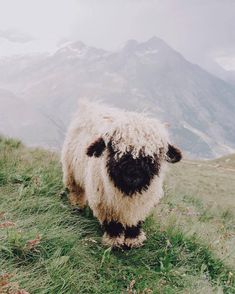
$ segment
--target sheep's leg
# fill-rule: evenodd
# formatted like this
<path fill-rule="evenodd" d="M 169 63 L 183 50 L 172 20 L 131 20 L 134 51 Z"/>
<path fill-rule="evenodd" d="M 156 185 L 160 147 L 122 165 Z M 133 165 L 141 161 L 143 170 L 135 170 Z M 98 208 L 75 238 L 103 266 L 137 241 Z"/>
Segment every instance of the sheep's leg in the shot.
<path fill-rule="evenodd" d="M 102 225 L 104 229 L 105 233 L 104 233 L 102 241 L 105 246 L 116 247 L 122 247 L 124 244 L 124 227 L 120 222 L 112 221 L 107 221 L 105 220 Z"/>
<path fill-rule="evenodd" d="M 139 247 L 143 246 L 143 243 L 146 239 L 145 233 L 143 232 L 141 228 L 142 222 L 140 222 L 135 226 L 126 226 L 125 231 L 125 242 L 124 240 L 125 245 L 129 248 Z"/>
<path fill-rule="evenodd" d="M 84 190 L 80 187 L 76 185 L 76 186 L 75 185 L 71 188 L 68 187 L 69 191 L 69 196 L 68 196 L 70 204 L 74 206 L 80 206 L 78 207 L 82 209 L 86 206 L 87 202 L 85 195 L 85 194 Z"/>
<path fill-rule="evenodd" d="M 69 202 L 74 206 L 80 206 L 78 207 L 82 209 L 86 206 L 87 202 L 85 195 L 85 193 L 83 189 L 79 186 L 75 184 L 74 185 L 70 185 L 68 188 L 69 190 L 69 194 L 68 199 L 69 197 Z"/>
<path fill-rule="evenodd" d="M 72 164 L 72 160 L 71 160 L 68 146 L 66 146 L 62 152 L 62 158 L 63 178 L 63 182 L 65 186 L 68 189 L 69 193 L 68 199 L 72 206 L 79 206 L 82 210 L 85 206 L 87 202 L 84 189 L 75 181 L 73 171 Z"/>
<path fill-rule="evenodd" d="M 78 207 L 82 209 L 86 206 L 87 202 L 84 189 L 74 182 L 76 181 L 71 177 L 67 177 L 64 181 L 66 187 L 69 191 L 69 195 L 68 198 L 71 205 L 76 206 L 80 206 Z"/>
<path fill-rule="evenodd" d="M 75 181 L 74 176 L 73 178 L 73 173 L 68 164 L 65 164 L 63 167 L 63 181 L 66 188 L 68 189 L 69 193 L 68 199 L 72 206 L 80 206 L 78 207 L 82 209 L 86 206 L 87 202 L 84 189 L 78 184 Z"/>

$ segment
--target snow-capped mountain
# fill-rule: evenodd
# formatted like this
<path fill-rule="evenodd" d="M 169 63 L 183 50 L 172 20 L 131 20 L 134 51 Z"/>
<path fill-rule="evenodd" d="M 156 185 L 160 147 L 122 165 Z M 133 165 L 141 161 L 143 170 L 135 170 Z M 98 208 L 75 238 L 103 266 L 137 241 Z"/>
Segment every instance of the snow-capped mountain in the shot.
<path fill-rule="evenodd" d="M 0 87 L 10 90 L 27 104 L 40 114 L 39 124 L 51 126 L 46 133 L 41 133 L 35 140 L 35 144 L 44 141 L 48 145 L 56 147 L 60 144 L 48 142 L 48 135 L 52 142 L 54 137 L 56 142 L 61 141 L 63 136 L 59 135 L 65 130 L 72 113 L 76 110 L 77 99 L 85 97 L 107 101 L 113 105 L 133 110 L 147 110 L 164 121 L 169 123 L 174 142 L 183 148 L 188 155 L 195 157 L 207 158 L 233 152 L 235 148 L 235 126 L 234 122 L 235 104 L 235 87 L 216 77 L 196 65 L 189 62 L 180 54 L 167 45 L 163 40 L 155 37 L 146 42 L 140 43 L 131 39 L 122 49 L 116 52 L 111 52 L 87 46 L 80 42 L 64 44 L 56 53 L 48 55 L 20 56 L 13 59 L 5 59 L 0 61 Z M 0 128 L 0 133 L 5 131 Z M 22 131 L 19 129 L 19 137 Z"/>

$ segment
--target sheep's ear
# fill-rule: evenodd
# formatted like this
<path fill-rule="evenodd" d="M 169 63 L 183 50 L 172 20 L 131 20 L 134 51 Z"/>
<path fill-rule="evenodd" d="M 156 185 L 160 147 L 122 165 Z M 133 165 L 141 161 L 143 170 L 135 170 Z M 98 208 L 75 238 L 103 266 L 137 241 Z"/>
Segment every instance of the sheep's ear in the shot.
<path fill-rule="evenodd" d="M 168 145 L 168 150 L 166 154 L 166 160 L 171 163 L 175 163 L 181 160 L 182 158 L 182 154 L 180 150 L 174 146 L 169 144 Z"/>
<path fill-rule="evenodd" d="M 100 157 L 105 149 L 106 147 L 105 143 L 103 139 L 104 138 L 100 138 L 98 139 L 91 144 L 87 149 L 87 150 L 86 154 L 90 157 L 94 156 L 96 157 Z"/>

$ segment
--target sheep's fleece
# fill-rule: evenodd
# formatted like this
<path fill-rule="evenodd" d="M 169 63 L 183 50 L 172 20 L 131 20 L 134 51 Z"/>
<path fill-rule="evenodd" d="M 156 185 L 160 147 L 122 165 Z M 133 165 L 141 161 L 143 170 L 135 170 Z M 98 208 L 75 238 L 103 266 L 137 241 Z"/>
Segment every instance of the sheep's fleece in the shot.
<path fill-rule="evenodd" d="M 151 210 L 159 201 L 163 194 L 162 184 L 167 162 L 178 162 L 181 158 L 181 151 L 169 143 L 169 137 L 165 126 L 154 118 L 150 118 L 146 114 L 126 111 L 109 107 L 103 104 L 89 101 L 80 101 L 78 110 L 68 130 L 62 152 L 63 180 L 69 191 L 69 198 L 72 205 L 79 205 L 82 209 L 87 203 L 104 229 L 103 243 L 108 246 L 117 247 L 140 247 L 146 238 L 144 233 L 141 229 L 141 225 Z"/>

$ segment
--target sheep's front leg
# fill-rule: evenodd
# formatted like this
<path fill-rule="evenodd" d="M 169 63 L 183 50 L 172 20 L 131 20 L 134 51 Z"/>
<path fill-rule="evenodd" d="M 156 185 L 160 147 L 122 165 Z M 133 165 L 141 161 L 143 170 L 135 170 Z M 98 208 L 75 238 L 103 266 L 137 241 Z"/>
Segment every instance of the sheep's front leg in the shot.
<path fill-rule="evenodd" d="M 103 237 L 102 241 L 105 246 L 118 247 L 122 247 L 124 244 L 124 237 L 125 239 L 124 232 L 124 227 L 120 222 L 112 221 L 107 221 L 105 220 L 102 225 L 105 232 L 103 236 Z"/>
<path fill-rule="evenodd" d="M 135 226 L 126 226 L 125 231 L 125 242 L 124 240 L 125 246 L 127 246 L 129 248 L 135 248 L 143 246 L 143 242 L 147 239 L 146 238 L 144 231 L 141 228 L 142 222 L 140 222 Z"/>

